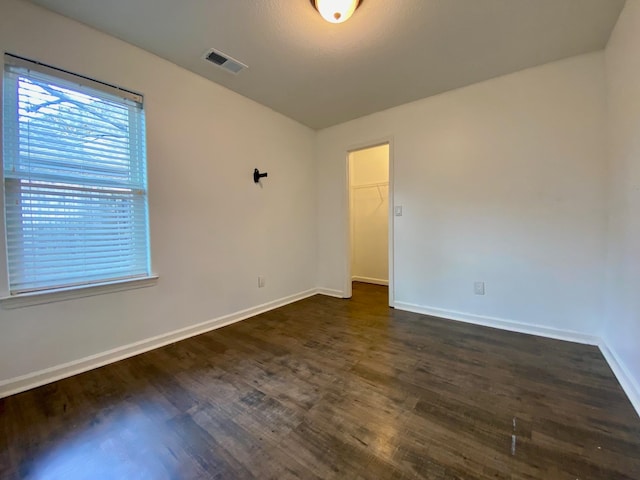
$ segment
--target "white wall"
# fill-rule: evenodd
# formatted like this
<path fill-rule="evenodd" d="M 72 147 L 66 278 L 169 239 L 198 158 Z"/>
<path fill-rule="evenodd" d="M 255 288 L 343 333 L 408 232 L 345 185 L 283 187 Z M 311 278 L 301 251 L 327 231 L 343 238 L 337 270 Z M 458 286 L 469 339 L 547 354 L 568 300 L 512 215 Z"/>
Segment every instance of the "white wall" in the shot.
<path fill-rule="evenodd" d="M 604 80 L 604 55 L 595 53 L 534 68 L 388 110 L 316 133 L 251 101 L 114 38 L 20 0 L 0 0 L 0 50 L 32 58 L 144 93 L 147 112 L 151 237 L 154 270 L 161 276 L 158 286 L 11 310 L 0 308 L 0 386 L 22 376 L 303 292 L 318 286 L 328 291 L 342 292 L 348 256 L 346 173 L 346 151 L 393 138 L 395 204 L 404 206 L 404 216 L 395 218 L 395 296 L 400 306 L 417 306 L 445 314 L 458 312 L 603 337 L 637 389 L 640 360 L 634 339 L 639 338 L 640 237 L 639 188 L 640 64 L 634 52 L 640 29 L 639 1 L 629 0 L 606 52 L 607 89 Z M 605 264 L 606 174 L 611 173 L 606 327 L 601 329 Z M 605 92 L 610 100 L 609 173 L 606 168 Z M 261 189 L 250 180 L 253 167 L 270 172 Z M 6 266 L 0 254 L 0 296 L 6 291 Z M 474 297 L 472 283 L 485 280 L 487 295 Z M 267 288 L 256 289 L 256 275 L 267 275 Z"/>
<path fill-rule="evenodd" d="M 605 109 L 603 53 L 593 53 L 534 68 L 415 102 L 320 131 L 318 137 L 318 185 L 319 285 L 325 289 L 343 291 L 347 245 L 343 217 L 346 206 L 345 152 L 353 147 L 391 136 L 393 140 L 395 205 L 404 206 L 404 216 L 395 218 L 395 305 L 421 309 L 447 315 L 471 314 L 477 318 L 489 317 L 595 336 L 603 311 L 603 292 L 605 241 Z M 473 295 L 473 281 L 486 281 L 486 296 Z"/>
<path fill-rule="evenodd" d="M 609 119 L 609 155 L 610 181 L 607 271 L 606 323 L 603 330 L 603 336 L 627 379 L 626 389 L 640 413 L 640 182 L 640 57 L 637 52 L 640 41 L 640 1 L 628 0 L 605 51 Z"/>
<path fill-rule="evenodd" d="M 388 284 L 388 235 L 389 213 L 388 207 L 389 193 L 389 145 L 381 145 L 374 147 L 352 152 L 349 156 L 351 208 L 351 273 L 353 280 L 381 284 Z"/>
<path fill-rule="evenodd" d="M 0 50 L 31 58 L 144 93 L 147 113 L 151 240 L 154 271 L 160 275 L 159 283 L 153 287 L 17 309 L 0 309 L 0 385 L 7 380 L 78 359 L 275 300 L 315 287 L 316 265 L 316 223 L 314 165 L 315 132 L 268 109 L 148 53 L 68 19 L 20 0 L 0 1 Z M 252 173 L 255 166 L 269 173 L 262 189 L 253 183 Z M 0 275 L 6 295 L 6 265 L 0 262 Z M 266 288 L 257 289 L 257 274 L 266 275 Z"/>

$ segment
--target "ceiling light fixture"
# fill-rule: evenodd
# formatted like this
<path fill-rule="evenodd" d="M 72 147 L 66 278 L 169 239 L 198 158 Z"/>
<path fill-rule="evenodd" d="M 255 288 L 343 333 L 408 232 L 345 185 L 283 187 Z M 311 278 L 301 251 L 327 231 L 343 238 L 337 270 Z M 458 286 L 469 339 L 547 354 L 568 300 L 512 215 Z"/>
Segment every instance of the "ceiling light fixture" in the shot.
<path fill-rule="evenodd" d="M 331 23 L 342 23 L 349 19 L 362 2 L 362 0 L 310 0 L 312 4 L 318 11 L 325 20 Z"/>

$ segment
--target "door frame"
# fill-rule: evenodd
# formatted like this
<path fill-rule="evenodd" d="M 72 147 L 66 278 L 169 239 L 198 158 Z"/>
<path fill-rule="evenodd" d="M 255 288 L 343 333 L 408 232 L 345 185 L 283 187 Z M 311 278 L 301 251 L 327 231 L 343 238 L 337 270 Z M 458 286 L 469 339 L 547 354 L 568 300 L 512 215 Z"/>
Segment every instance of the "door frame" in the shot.
<path fill-rule="evenodd" d="M 389 146 L 388 164 L 389 174 L 388 227 L 388 273 L 389 279 L 388 292 L 389 294 L 388 303 L 390 307 L 394 307 L 395 296 L 394 291 L 395 280 L 394 269 L 394 156 L 394 140 L 392 136 L 388 136 L 375 140 L 353 145 L 346 150 L 344 169 L 345 174 L 346 200 L 344 218 L 345 231 L 344 248 L 346 262 L 345 262 L 343 291 L 345 298 L 352 298 L 352 272 L 351 268 L 352 258 L 352 254 L 351 250 L 352 244 L 351 212 L 352 208 L 350 168 L 350 157 L 351 153 L 358 151 L 385 145 Z"/>

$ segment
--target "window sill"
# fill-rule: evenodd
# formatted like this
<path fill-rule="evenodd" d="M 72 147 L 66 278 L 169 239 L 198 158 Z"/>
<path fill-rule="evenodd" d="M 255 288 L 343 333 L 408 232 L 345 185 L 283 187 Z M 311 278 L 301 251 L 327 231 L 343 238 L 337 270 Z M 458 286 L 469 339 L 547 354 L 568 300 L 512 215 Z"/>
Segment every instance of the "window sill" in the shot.
<path fill-rule="evenodd" d="M 5 297 L 0 298 L 0 305 L 5 309 L 12 309 L 73 299 L 147 287 L 156 285 L 159 278 L 156 274 L 148 277 L 122 280 L 117 281 L 84 286 L 42 291 L 22 294 Z"/>

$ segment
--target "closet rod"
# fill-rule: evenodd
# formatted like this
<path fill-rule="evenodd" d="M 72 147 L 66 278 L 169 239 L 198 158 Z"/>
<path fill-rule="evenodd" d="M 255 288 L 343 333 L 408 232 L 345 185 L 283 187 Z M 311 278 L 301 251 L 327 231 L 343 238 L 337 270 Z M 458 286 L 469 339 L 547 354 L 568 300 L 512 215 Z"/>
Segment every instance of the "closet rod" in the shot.
<path fill-rule="evenodd" d="M 374 183 L 358 185 L 353 186 L 351 187 L 355 189 L 360 188 L 368 188 L 377 187 L 388 186 L 389 184 L 389 182 L 381 182 L 377 183 Z"/>

